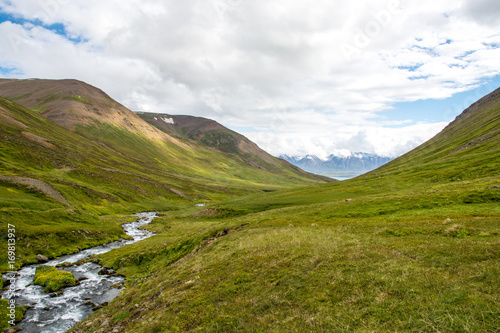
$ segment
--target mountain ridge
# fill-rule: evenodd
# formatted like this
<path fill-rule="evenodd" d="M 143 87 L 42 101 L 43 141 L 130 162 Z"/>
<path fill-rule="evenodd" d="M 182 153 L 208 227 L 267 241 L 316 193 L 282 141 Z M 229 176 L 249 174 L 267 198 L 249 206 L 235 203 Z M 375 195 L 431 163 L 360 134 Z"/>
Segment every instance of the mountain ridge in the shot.
<path fill-rule="evenodd" d="M 125 107 L 111 98 L 105 92 L 100 89 L 74 79 L 56 80 L 33 79 L 23 80 L 0 79 L 0 95 L 18 103 L 33 111 L 37 112 L 55 123 L 73 131 L 79 125 L 89 125 L 102 122 L 114 124 L 135 132 L 139 132 L 151 138 L 173 140 L 147 124 Z"/>
<path fill-rule="evenodd" d="M 178 151 L 176 155 L 171 156 L 180 160 L 182 155 L 190 154 L 198 148 L 199 144 L 192 145 L 193 141 L 188 141 L 183 137 L 178 135 L 174 138 L 171 131 L 165 131 L 145 121 L 138 115 L 112 99 L 100 89 L 76 80 L 46 80 L 40 79 L 18 80 L 0 80 L 0 96 L 4 96 L 22 105 L 55 123 L 97 142 L 109 150 L 128 155 L 139 155 L 144 153 L 140 150 L 124 149 L 122 142 L 124 138 L 123 129 L 146 139 L 135 138 L 144 141 L 144 145 L 155 144 L 159 150 L 165 149 Z M 240 141 L 240 145 L 245 146 L 230 157 L 235 158 L 238 154 L 249 153 L 253 155 L 253 159 L 237 159 L 243 163 L 249 162 L 251 166 L 279 174 L 285 168 L 290 173 L 296 173 L 298 177 L 307 177 L 321 181 L 320 177 L 306 173 L 298 169 L 292 169 L 275 158 L 264 152 L 253 143 L 246 139 Z M 103 137 L 104 132 L 112 134 L 113 137 Z M 211 148 L 209 144 L 204 144 L 204 148 Z M 240 134 L 233 133 L 229 135 L 234 137 Z M 213 126 L 223 126 L 213 122 Z M 169 142 L 175 146 L 165 146 Z"/>
<path fill-rule="evenodd" d="M 219 123 L 208 118 L 184 115 L 176 115 L 156 113 L 140 112 L 136 112 L 139 116 L 148 123 L 173 137 L 180 139 L 186 139 L 200 144 L 209 149 L 215 149 L 230 156 L 237 158 L 250 165 L 265 170 L 274 170 L 285 165 L 289 167 L 289 163 L 283 164 L 282 160 L 269 154 L 260 148 L 253 142 L 241 134 L 231 130 Z M 328 181 L 335 181 L 324 176 L 323 180 Z"/>
<path fill-rule="evenodd" d="M 382 156 L 374 154 L 359 152 L 351 153 L 351 156 L 341 156 L 332 154 L 323 159 L 317 156 L 312 155 L 296 156 L 280 155 L 279 157 L 297 166 L 306 171 L 318 174 L 329 175 L 335 175 L 339 176 L 344 175 L 359 175 L 373 170 L 394 159 L 393 157 Z"/>

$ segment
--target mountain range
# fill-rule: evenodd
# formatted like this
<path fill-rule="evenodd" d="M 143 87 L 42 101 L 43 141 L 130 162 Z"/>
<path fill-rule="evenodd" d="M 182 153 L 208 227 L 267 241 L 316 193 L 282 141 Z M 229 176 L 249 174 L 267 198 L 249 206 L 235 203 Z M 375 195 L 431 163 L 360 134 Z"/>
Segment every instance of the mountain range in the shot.
<path fill-rule="evenodd" d="M 329 155 L 325 160 L 313 155 L 297 156 L 282 155 L 278 157 L 306 171 L 317 174 L 328 176 L 333 178 L 338 177 L 351 177 L 359 175 L 375 169 L 394 159 L 393 157 L 382 156 L 373 154 L 359 152 L 357 153 L 353 153 L 349 156 L 345 156 Z"/>

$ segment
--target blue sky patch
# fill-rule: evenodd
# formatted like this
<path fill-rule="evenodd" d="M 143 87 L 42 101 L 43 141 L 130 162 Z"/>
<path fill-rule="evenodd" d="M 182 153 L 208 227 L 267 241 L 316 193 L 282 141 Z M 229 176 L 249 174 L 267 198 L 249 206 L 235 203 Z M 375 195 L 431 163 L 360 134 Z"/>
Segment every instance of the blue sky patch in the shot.
<path fill-rule="evenodd" d="M 50 25 L 44 24 L 41 20 L 37 19 L 27 19 L 14 15 L 4 12 L 0 7 L 0 24 L 4 22 L 10 22 L 14 24 L 23 25 L 30 25 L 43 28 L 49 30 L 58 35 L 63 37 L 72 42 L 76 44 L 87 41 L 79 36 L 75 37 L 74 35 L 69 34 L 65 27 L 63 23 L 55 23 Z"/>
<path fill-rule="evenodd" d="M 474 89 L 458 93 L 448 98 L 442 99 L 429 99 L 410 102 L 400 102 L 393 105 L 394 109 L 378 113 L 388 120 L 395 121 L 402 121 L 410 119 L 415 123 L 422 122 L 450 122 L 464 110 L 479 99 L 500 87 L 500 74 L 490 80 L 485 81 L 479 86 Z"/>
<path fill-rule="evenodd" d="M 10 77 L 23 75 L 23 71 L 18 68 L 13 66 L 4 66 L 0 65 L 0 75 L 4 77 Z"/>

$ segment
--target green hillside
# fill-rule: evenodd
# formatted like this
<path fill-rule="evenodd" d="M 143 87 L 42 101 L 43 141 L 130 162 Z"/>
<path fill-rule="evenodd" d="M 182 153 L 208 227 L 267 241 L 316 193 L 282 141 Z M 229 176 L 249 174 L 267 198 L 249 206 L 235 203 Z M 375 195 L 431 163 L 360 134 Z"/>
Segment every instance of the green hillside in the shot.
<path fill-rule="evenodd" d="M 346 181 L 236 197 L 207 206 L 166 211 L 148 227 L 158 234 L 141 242 L 101 255 L 101 262 L 127 275 L 127 289 L 115 300 L 73 328 L 69 332 L 179 332 L 431 332 L 498 332 L 500 325 L 500 166 L 500 89 L 474 104 L 433 139 L 409 153 L 368 174 Z"/>
<path fill-rule="evenodd" d="M 212 120 L 200 117 L 177 115 L 171 115 L 152 113 L 138 113 L 139 117 L 160 130 L 165 133 L 181 140 L 195 143 L 211 150 L 215 150 L 231 158 L 250 166 L 275 173 L 281 173 L 285 170 L 294 174 L 298 174 L 310 178 L 311 175 L 283 160 L 272 156 L 258 147 L 257 145 L 242 135 L 231 130 Z M 335 180 L 315 174 L 314 178 L 329 182 Z"/>
<path fill-rule="evenodd" d="M 19 244 L 16 265 L 36 261 L 35 256 L 39 253 L 51 258 L 69 252 L 117 239 L 125 235 L 118 225 L 130 217 L 109 216 L 119 214 L 127 214 L 148 210 L 169 210 L 202 202 L 207 203 L 254 192 L 272 191 L 280 189 L 324 182 L 321 178 L 294 168 L 283 167 L 267 170 L 250 165 L 241 160 L 192 142 L 178 140 L 151 126 L 96 88 L 74 80 L 53 81 L 49 80 L 0 80 L 0 93 L 10 98 L 0 98 L 0 211 L 3 223 L 15 224 Z M 3 255 L 0 262 L 1 270 L 6 271 L 6 259 Z M 0 232 L 6 240 L 6 229 Z"/>

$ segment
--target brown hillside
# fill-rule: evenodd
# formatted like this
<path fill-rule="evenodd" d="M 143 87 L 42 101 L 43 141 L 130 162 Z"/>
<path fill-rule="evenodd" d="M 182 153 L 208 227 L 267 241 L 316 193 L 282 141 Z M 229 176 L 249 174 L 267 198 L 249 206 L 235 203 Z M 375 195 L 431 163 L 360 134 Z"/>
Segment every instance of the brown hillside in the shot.
<path fill-rule="evenodd" d="M 166 140 L 181 144 L 170 136 L 149 125 L 134 113 L 108 96 L 101 90 L 78 80 L 48 80 L 36 79 L 22 80 L 0 79 L 0 96 L 15 101 L 23 106 L 41 114 L 46 118 L 70 130 L 74 130 L 77 125 L 92 125 L 102 123 L 112 124 L 153 139 Z"/>

